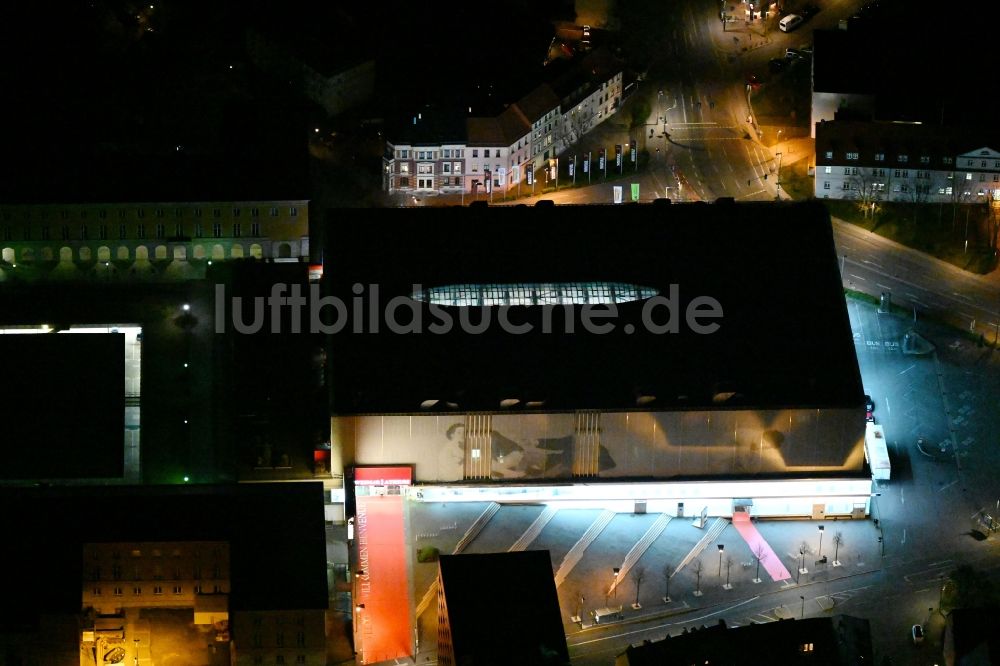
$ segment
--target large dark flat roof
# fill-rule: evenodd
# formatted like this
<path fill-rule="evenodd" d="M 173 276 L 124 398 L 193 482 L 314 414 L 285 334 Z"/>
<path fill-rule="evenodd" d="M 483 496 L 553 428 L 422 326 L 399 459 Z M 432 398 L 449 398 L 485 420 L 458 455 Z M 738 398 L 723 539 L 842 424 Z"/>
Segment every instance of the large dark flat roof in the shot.
<path fill-rule="evenodd" d="M 717 394 L 735 394 L 725 405 L 752 408 L 807 407 L 853 407 L 862 404 L 862 390 L 828 215 L 820 204 L 780 204 L 715 204 L 381 210 L 377 214 L 342 211 L 327 248 L 329 287 L 347 303 L 353 303 L 352 285 L 379 285 L 380 310 L 394 296 L 409 296 L 415 283 L 425 286 L 472 283 L 623 282 L 653 287 L 665 295 L 677 284 L 682 322 L 678 333 L 656 334 L 643 325 L 644 302 L 620 304 L 611 334 L 588 333 L 580 326 L 581 305 L 571 309 L 577 332 L 566 334 L 561 308 L 552 315 L 554 333 L 542 333 L 544 315 L 538 306 L 511 308 L 509 320 L 533 325 L 532 333 L 516 335 L 501 331 L 492 308 L 493 325 L 483 334 L 465 333 L 457 323 L 459 308 L 446 308 L 456 322 L 450 333 L 394 334 L 383 324 L 377 333 L 332 335 L 332 406 L 335 413 L 417 412 L 425 399 L 452 402 L 459 411 L 497 410 L 501 399 L 544 400 L 543 410 L 636 409 L 638 395 L 657 397 L 645 409 L 712 408 Z M 721 329 L 712 334 L 696 334 L 683 323 L 684 308 L 698 296 L 711 296 L 722 305 Z M 425 304 L 419 306 L 425 325 L 437 321 Z M 659 324 L 667 319 L 665 306 L 653 313 Z M 480 321 L 478 307 L 470 320 Z"/>
<path fill-rule="evenodd" d="M 123 334 L 0 334 L 0 356 L 3 360 L 5 379 L 0 384 L 0 412 L 4 425 L 4 435 L 0 441 L 0 479 L 36 479 L 120 478 L 123 474 L 124 411 L 125 407 L 125 340 Z"/>
<path fill-rule="evenodd" d="M 38 612 L 79 612 L 81 608 L 83 543 L 95 542 L 162 541 L 229 541 L 231 580 L 230 608 L 237 610 L 326 609 L 327 599 L 322 483 L 287 483 L 222 486 L 118 486 L 51 488 L 0 488 L 0 529 L 9 537 L 6 548 L 0 549 L 0 563 L 7 571 L 17 571 L 10 592 L 24 603 L 12 611 L 23 616 Z"/>
<path fill-rule="evenodd" d="M 456 664 L 486 665 L 501 664 L 568 664 L 569 660 L 549 550 L 537 550 L 509 553 L 447 555 L 440 557 L 440 570 Z M 486 594 L 478 583 L 487 578 L 493 582 Z M 499 622 L 483 622 L 486 617 L 498 618 Z"/>

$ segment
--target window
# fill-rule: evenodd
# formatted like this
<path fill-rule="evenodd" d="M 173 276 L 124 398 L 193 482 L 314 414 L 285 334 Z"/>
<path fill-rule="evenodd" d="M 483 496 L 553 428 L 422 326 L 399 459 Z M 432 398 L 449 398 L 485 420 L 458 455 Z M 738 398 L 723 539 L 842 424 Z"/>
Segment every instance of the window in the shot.
<path fill-rule="evenodd" d="M 985 181 L 985 177 L 986 175 L 981 173 L 980 175 L 979 173 L 979 182 L 983 182 Z"/>
<path fill-rule="evenodd" d="M 251 224 L 251 237 L 260 237 L 260 225 L 257 221 Z"/>
<path fill-rule="evenodd" d="M 284 636 L 283 632 L 278 632 L 276 635 L 276 646 L 279 647 L 284 647 Z"/>
<path fill-rule="evenodd" d="M 478 149 L 473 149 L 472 152 L 472 157 L 474 158 L 478 158 Z"/>
<path fill-rule="evenodd" d="M 159 208 L 155 209 L 155 217 L 160 218 L 164 217 L 164 212 L 162 208 Z"/>
<path fill-rule="evenodd" d="M 442 154 L 443 158 L 447 158 L 446 159 L 451 157 L 451 150 L 449 149 L 443 149 Z"/>
<path fill-rule="evenodd" d="M 297 216 L 298 212 L 298 208 L 296 207 L 290 207 L 289 210 L 289 215 L 293 217 Z"/>
<path fill-rule="evenodd" d="M 453 173 L 457 174 L 461 174 L 462 172 L 462 163 L 460 162 L 454 162 L 453 165 Z"/>
<path fill-rule="evenodd" d="M 484 149 L 484 158 L 489 158 L 490 156 L 490 149 Z"/>
<path fill-rule="evenodd" d="M 828 190 L 830 189 L 830 182 L 828 181 L 824 181 L 823 185 L 823 189 Z"/>
<path fill-rule="evenodd" d="M 442 166 L 442 172 L 445 174 L 450 174 L 451 172 L 451 164 L 447 162 L 444 162 Z"/>
<path fill-rule="evenodd" d="M 806 653 L 814 651 L 814 643 L 805 643 L 800 646 L 800 651 Z"/>
<path fill-rule="evenodd" d="M 162 586 L 158 585 L 155 585 L 153 589 L 153 594 L 156 595 L 162 595 L 163 591 Z"/>
<path fill-rule="evenodd" d="M 119 239 L 123 240 L 127 238 L 127 228 L 125 224 L 120 224 L 119 227 Z"/>
<path fill-rule="evenodd" d="M 948 165 L 954 164 L 953 163 L 953 158 L 951 157 L 943 157 L 942 160 L 943 164 Z"/>
<path fill-rule="evenodd" d="M 400 152 L 399 150 L 401 159 L 408 159 L 409 150 L 407 149 L 401 149 Z"/>
<path fill-rule="evenodd" d="M 113 588 L 113 595 L 117 597 L 121 597 L 123 594 L 123 588 L 119 586 L 117 586 Z"/>
<path fill-rule="evenodd" d="M 174 595 L 180 595 L 182 592 L 182 587 L 179 585 L 174 585 L 172 590 Z"/>
<path fill-rule="evenodd" d="M 142 588 L 139 586 L 135 586 L 133 589 L 133 595 L 136 596 L 141 596 L 142 594 Z"/>
<path fill-rule="evenodd" d="M 875 161 L 880 162 L 885 160 L 885 154 L 881 152 L 877 153 L 875 153 Z"/>
<path fill-rule="evenodd" d="M 947 195 L 951 195 L 953 192 L 953 188 L 949 186 L 945 188 L 945 194 Z"/>
<path fill-rule="evenodd" d="M 987 164 L 986 160 L 982 160 L 981 162 L 981 166 L 982 168 L 986 168 Z"/>
<path fill-rule="evenodd" d="M 183 232 L 183 225 L 180 223 L 176 223 L 178 224 L 175 224 L 174 232 L 174 236 L 177 237 L 181 237 L 184 235 Z"/>
<path fill-rule="evenodd" d="M 269 211 L 269 215 L 272 217 L 276 217 L 278 214 L 278 208 L 276 207 L 271 207 Z"/>
<path fill-rule="evenodd" d="M 180 208 L 175 208 L 174 211 L 174 216 L 177 217 L 182 217 L 183 215 L 183 210 Z"/>
<path fill-rule="evenodd" d="M 81 225 L 80 232 L 80 238 L 83 240 L 89 240 L 89 231 L 87 225 Z"/>
<path fill-rule="evenodd" d="M 296 645 L 300 647 L 305 646 L 305 636 L 304 632 L 299 631 L 296 635 Z"/>
<path fill-rule="evenodd" d="M 902 154 L 898 155 L 898 161 L 901 163 L 907 163 L 908 161 L 908 155 L 906 154 Z"/>
<path fill-rule="evenodd" d="M 107 215 L 107 211 L 105 210 L 102 210 L 98 211 L 98 217 L 101 219 L 106 219 Z"/>
<path fill-rule="evenodd" d="M 824 173 L 828 174 L 832 174 L 832 167 L 830 166 L 825 166 L 824 169 Z"/>
<path fill-rule="evenodd" d="M 885 176 L 885 169 L 883 168 L 876 168 L 878 169 L 873 169 L 872 175 L 874 176 L 883 177 Z"/>
<path fill-rule="evenodd" d="M 50 230 L 48 226 L 43 226 L 41 229 L 41 237 L 43 241 L 50 240 Z"/>
<path fill-rule="evenodd" d="M 101 588 L 99 587 L 94 587 L 92 591 L 94 596 L 101 596 Z"/>
<path fill-rule="evenodd" d="M 144 217 L 145 213 L 144 209 L 140 208 L 136 210 L 137 217 L 142 218 Z"/>
<path fill-rule="evenodd" d="M 844 181 L 842 184 L 842 189 L 846 191 L 850 189 L 850 184 L 848 181 Z"/>
<path fill-rule="evenodd" d="M 967 181 L 971 181 L 972 179 L 972 173 L 968 173 L 967 171 L 966 175 L 966 179 Z"/>
<path fill-rule="evenodd" d="M 409 164 L 407 163 L 400 163 L 399 166 L 399 173 L 402 174 L 409 174 Z"/>
<path fill-rule="evenodd" d="M 160 239 L 164 238 L 165 232 L 163 223 L 157 223 L 155 226 L 155 238 Z M 156 555 L 155 551 L 153 555 Z"/>
<path fill-rule="evenodd" d="M 847 152 L 846 155 L 846 159 L 849 160 L 858 160 L 859 156 L 858 152 Z"/>
<path fill-rule="evenodd" d="M 213 217 L 217 218 L 221 217 L 221 209 L 217 208 L 216 208 L 214 209 L 213 210 Z"/>
<path fill-rule="evenodd" d="M 222 228 L 220 223 L 213 223 L 213 236 L 216 238 L 222 238 Z"/>
<path fill-rule="evenodd" d="M 142 239 L 146 238 L 146 229 L 144 224 L 138 224 L 137 227 L 137 237 Z M 138 551 L 133 551 L 134 553 Z"/>
<path fill-rule="evenodd" d="M 259 209 L 256 207 L 252 207 L 250 213 L 251 211 L 251 217 L 255 217 L 253 218 L 259 217 Z"/>
<path fill-rule="evenodd" d="M 920 163 L 925 164 L 929 164 L 930 162 L 930 157 L 928 156 L 920 156 Z"/>
<path fill-rule="evenodd" d="M 826 159 L 833 159 L 833 152 L 831 151 L 826 151 L 825 156 Z"/>
<path fill-rule="evenodd" d="M 233 237 L 237 238 L 241 237 L 241 223 L 234 223 L 232 226 L 232 233 Z"/>
<path fill-rule="evenodd" d="M 234 208 L 233 207 L 232 212 L 233 217 L 239 217 L 241 213 L 241 209 L 239 208 Z"/>
<path fill-rule="evenodd" d="M 203 235 L 203 230 L 201 222 L 197 222 L 194 226 L 194 236 L 197 238 L 201 238 Z"/>

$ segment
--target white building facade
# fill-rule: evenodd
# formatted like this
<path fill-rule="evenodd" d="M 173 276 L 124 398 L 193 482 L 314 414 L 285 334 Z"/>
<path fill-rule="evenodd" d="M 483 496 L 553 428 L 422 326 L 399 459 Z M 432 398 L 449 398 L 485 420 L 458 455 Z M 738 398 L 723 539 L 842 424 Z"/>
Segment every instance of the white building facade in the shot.
<path fill-rule="evenodd" d="M 967 137 L 964 129 L 933 127 L 916 124 L 834 121 L 816 124 L 816 169 L 814 193 L 817 198 L 852 200 L 867 203 L 890 201 L 918 203 L 980 203 L 1000 199 L 1000 149 L 977 143 L 984 138 Z"/>
<path fill-rule="evenodd" d="M 620 109 L 623 87 L 623 73 L 618 63 L 605 58 L 602 62 L 615 64 L 613 68 L 589 68 L 591 60 L 585 60 L 570 82 L 566 80 L 541 84 L 495 117 L 467 118 L 463 139 L 426 140 L 421 142 L 387 141 L 383 161 L 383 189 L 390 193 L 407 193 L 416 196 L 436 194 L 481 193 L 498 189 L 505 190 L 521 184 L 529 184 L 528 174 L 545 167 L 570 145 Z"/>

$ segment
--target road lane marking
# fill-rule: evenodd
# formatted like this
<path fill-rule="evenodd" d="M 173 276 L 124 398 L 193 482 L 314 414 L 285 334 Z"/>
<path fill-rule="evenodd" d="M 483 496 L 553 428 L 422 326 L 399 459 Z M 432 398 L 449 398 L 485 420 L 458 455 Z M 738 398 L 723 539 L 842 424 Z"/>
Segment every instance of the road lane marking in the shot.
<path fill-rule="evenodd" d="M 891 416 L 891 409 L 889 401 L 887 397 L 885 397 L 886 407 L 887 411 Z"/>
<path fill-rule="evenodd" d="M 889 290 L 893 289 L 891 287 L 884 285 L 880 283 L 876 282 L 876 286 L 883 289 Z"/>
<path fill-rule="evenodd" d="M 904 374 L 915 367 L 915 365 L 912 365 L 910 366 L 904 370 L 898 373 L 898 375 L 902 375 Z"/>
<path fill-rule="evenodd" d="M 958 479 L 955 479 L 955 480 L 943 486 L 939 489 L 939 493 L 940 492 L 958 483 Z"/>
<path fill-rule="evenodd" d="M 859 280 L 866 281 L 867 281 L 866 278 L 861 277 L 854 274 L 848 274 L 852 277 Z"/>

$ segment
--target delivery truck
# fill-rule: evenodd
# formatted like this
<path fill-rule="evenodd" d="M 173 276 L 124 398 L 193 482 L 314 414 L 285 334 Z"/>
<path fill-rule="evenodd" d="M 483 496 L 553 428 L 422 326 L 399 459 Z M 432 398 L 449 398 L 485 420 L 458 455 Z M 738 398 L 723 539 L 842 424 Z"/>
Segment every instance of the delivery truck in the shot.
<path fill-rule="evenodd" d="M 871 470 L 873 480 L 889 480 L 891 471 L 888 450 L 883 427 L 872 422 L 866 422 L 865 452 L 866 460 Z"/>

